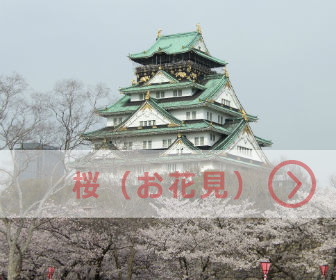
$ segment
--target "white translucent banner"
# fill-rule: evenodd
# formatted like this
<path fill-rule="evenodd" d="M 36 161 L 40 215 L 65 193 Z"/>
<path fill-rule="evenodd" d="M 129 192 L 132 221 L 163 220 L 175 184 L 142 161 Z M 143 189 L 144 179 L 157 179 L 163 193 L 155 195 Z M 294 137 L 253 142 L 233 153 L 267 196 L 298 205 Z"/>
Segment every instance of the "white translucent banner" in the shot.
<path fill-rule="evenodd" d="M 97 152 L 85 151 L 76 151 L 70 152 L 51 150 L 32 150 L 28 151 L 17 150 L 13 151 L 0 151 L 0 217 L 82 217 L 127 218 L 170 217 L 174 218 L 203 217 L 211 218 L 220 217 L 252 217 L 261 218 L 288 217 L 327 218 L 336 217 L 336 151 L 268 151 L 264 154 L 259 151 L 240 151 L 241 153 L 225 153 L 221 151 L 120 151 L 102 150 Z"/>

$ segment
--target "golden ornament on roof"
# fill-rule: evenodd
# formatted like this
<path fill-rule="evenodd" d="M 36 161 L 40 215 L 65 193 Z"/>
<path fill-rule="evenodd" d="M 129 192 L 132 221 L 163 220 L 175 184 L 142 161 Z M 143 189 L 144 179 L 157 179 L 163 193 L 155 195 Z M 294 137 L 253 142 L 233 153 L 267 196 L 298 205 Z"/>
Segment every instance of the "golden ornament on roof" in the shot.
<path fill-rule="evenodd" d="M 248 119 L 247 114 L 244 109 L 241 110 L 242 116 L 246 122 Z"/>
<path fill-rule="evenodd" d="M 197 32 L 201 34 L 202 34 L 201 27 L 199 23 L 197 25 L 196 23 Z"/>
<path fill-rule="evenodd" d="M 160 28 L 157 32 L 157 38 L 161 37 L 161 34 L 162 30 Z"/>
<path fill-rule="evenodd" d="M 224 67 L 224 73 L 225 77 L 229 78 L 227 77 L 229 77 L 228 71 L 226 67 Z"/>
<path fill-rule="evenodd" d="M 148 76 L 144 76 L 140 78 L 140 82 L 146 82 L 151 78 Z"/>
<path fill-rule="evenodd" d="M 183 78 L 187 76 L 188 75 L 184 72 L 180 71 L 181 72 L 176 73 L 176 77 L 180 77 Z"/>
<path fill-rule="evenodd" d="M 150 99 L 150 91 L 147 91 L 146 94 L 145 99 L 148 100 Z"/>

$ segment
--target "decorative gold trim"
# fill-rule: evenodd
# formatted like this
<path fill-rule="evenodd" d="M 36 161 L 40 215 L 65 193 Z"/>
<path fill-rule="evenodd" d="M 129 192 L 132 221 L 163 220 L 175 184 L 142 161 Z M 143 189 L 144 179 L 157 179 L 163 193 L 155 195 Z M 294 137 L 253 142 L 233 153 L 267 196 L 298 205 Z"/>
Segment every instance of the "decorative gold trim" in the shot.
<path fill-rule="evenodd" d="M 146 103 L 141 109 L 141 111 L 143 111 L 147 109 L 152 110 L 152 106 L 150 104 Z"/>
<path fill-rule="evenodd" d="M 146 93 L 145 100 L 149 100 L 150 98 L 150 91 L 147 91 Z"/>
<path fill-rule="evenodd" d="M 178 144 L 182 144 L 183 143 L 181 139 L 180 139 L 175 143 Z"/>
<path fill-rule="evenodd" d="M 196 29 L 199 34 L 203 34 L 202 33 L 201 27 L 199 23 L 196 24 Z"/>
<path fill-rule="evenodd" d="M 178 133 L 177 137 L 180 138 L 182 137 L 181 133 Z"/>
<path fill-rule="evenodd" d="M 153 126 L 151 127 L 153 128 L 157 128 L 157 126 L 155 125 Z"/>
<path fill-rule="evenodd" d="M 128 130 L 126 129 L 128 128 L 124 126 L 122 127 L 118 130 L 123 131 Z"/>
<path fill-rule="evenodd" d="M 241 114 L 242 112 L 242 117 L 243 117 L 245 121 L 249 121 L 248 120 L 247 114 L 244 109 L 240 110 Z"/>
<path fill-rule="evenodd" d="M 224 69 L 224 73 L 225 77 L 229 78 L 229 74 L 227 69 L 225 65 Z"/>
<path fill-rule="evenodd" d="M 176 77 L 179 77 L 184 78 L 188 75 L 184 72 L 180 71 L 176 73 Z"/>
<path fill-rule="evenodd" d="M 180 125 L 174 123 L 170 123 L 169 122 L 168 127 L 176 127 Z"/>
<path fill-rule="evenodd" d="M 146 82 L 151 79 L 150 78 L 149 76 L 148 76 L 144 76 L 140 78 L 140 82 Z"/>
<path fill-rule="evenodd" d="M 162 30 L 160 28 L 157 32 L 157 38 L 156 36 L 157 39 L 161 37 L 161 34 Z"/>
<path fill-rule="evenodd" d="M 246 127 L 245 125 L 244 132 L 248 134 L 252 134 L 251 129 L 247 126 Z"/>
<path fill-rule="evenodd" d="M 136 128 L 138 129 L 142 129 L 144 127 L 140 126 L 138 127 Z"/>

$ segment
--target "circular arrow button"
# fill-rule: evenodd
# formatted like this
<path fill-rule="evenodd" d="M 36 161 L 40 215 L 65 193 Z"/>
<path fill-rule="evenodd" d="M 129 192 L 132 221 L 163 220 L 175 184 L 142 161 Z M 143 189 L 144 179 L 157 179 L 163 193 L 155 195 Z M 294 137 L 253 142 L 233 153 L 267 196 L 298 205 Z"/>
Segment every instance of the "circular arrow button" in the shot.
<path fill-rule="evenodd" d="M 272 171 L 269 177 L 268 181 L 268 185 L 269 191 L 273 199 L 279 204 L 285 207 L 290 208 L 297 208 L 302 206 L 308 202 L 309 202 L 313 195 L 314 195 L 316 188 L 316 179 L 314 174 L 310 168 L 305 164 L 299 161 L 295 160 L 287 160 L 277 165 Z M 275 175 L 279 170 L 285 166 L 290 165 L 290 164 L 295 165 L 297 165 L 303 168 L 307 171 L 310 176 L 311 180 L 311 188 L 309 193 L 307 197 L 302 201 L 297 203 L 293 203 L 293 204 L 285 202 L 278 198 L 274 191 L 273 186 L 273 180 Z M 289 193 L 288 198 L 288 199 L 292 199 L 294 196 L 298 191 L 302 185 L 302 182 L 290 171 L 286 172 L 290 178 L 296 183 L 296 185 L 293 190 Z"/>

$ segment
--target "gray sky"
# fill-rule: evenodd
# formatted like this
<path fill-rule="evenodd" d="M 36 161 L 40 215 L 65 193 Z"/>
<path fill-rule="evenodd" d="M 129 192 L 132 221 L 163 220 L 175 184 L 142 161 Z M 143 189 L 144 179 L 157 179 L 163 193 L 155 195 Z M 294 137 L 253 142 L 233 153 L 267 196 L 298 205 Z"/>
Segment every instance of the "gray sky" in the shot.
<path fill-rule="evenodd" d="M 32 88 L 38 91 L 46 91 L 52 89 L 56 81 L 65 78 L 75 78 L 92 85 L 99 82 L 107 83 L 115 97 L 119 95 L 118 88 L 129 85 L 134 76 L 133 66 L 126 56 L 130 53 L 141 51 L 149 47 L 154 42 L 158 28 L 163 29 L 163 34 L 193 31 L 196 23 L 200 23 L 206 44 L 212 55 L 230 62 L 228 68 L 234 89 L 248 113 L 258 115 L 260 119 L 253 127 L 256 135 L 273 140 L 273 149 L 336 149 L 335 107 L 336 101 L 335 81 L 336 57 L 335 17 L 336 1 L 242 1 L 238 0 L 226 1 L 86 1 L 37 1 L 0 0 L 0 74 L 5 75 L 15 71 L 23 75 Z"/>

